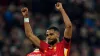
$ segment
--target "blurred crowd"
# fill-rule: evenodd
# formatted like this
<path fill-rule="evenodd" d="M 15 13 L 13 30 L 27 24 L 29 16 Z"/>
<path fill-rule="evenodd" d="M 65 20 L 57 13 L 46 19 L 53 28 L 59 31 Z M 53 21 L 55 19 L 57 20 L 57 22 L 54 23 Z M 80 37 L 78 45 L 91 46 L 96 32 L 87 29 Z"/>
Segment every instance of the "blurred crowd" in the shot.
<path fill-rule="evenodd" d="M 0 0 L 0 56 L 26 56 L 28 53 L 33 51 L 34 49 L 31 42 L 29 40 L 26 36 L 24 30 L 23 17 L 20 11 L 21 8 L 24 7 L 24 6 L 29 8 L 30 23 L 34 34 L 39 35 L 43 35 L 45 36 L 46 29 L 50 26 L 55 26 L 59 28 L 61 33 L 60 40 L 62 39 L 64 30 L 64 24 L 62 16 L 54 7 L 57 0 L 41 0 L 29 0 L 31 1 L 25 0 Z M 69 17 L 72 22 L 73 26 L 73 32 L 71 48 L 70 56 L 100 56 L 100 18 L 100 0 L 58 0 L 62 2 L 65 10 Z M 43 38 L 45 38 L 44 36 Z"/>

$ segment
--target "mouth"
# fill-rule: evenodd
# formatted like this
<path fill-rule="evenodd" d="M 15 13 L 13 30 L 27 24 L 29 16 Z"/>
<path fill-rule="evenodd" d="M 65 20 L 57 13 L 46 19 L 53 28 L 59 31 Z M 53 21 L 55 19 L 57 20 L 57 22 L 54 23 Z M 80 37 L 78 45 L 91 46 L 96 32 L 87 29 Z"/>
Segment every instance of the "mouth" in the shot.
<path fill-rule="evenodd" d="M 49 39 L 48 42 L 48 44 L 53 45 L 57 42 L 57 39 Z"/>
<path fill-rule="evenodd" d="M 50 42 L 54 40 L 50 39 L 49 39 Z"/>
<path fill-rule="evenodd" d="M 49 41 L 52 41 L 52 39 L 49 39 Z"/>

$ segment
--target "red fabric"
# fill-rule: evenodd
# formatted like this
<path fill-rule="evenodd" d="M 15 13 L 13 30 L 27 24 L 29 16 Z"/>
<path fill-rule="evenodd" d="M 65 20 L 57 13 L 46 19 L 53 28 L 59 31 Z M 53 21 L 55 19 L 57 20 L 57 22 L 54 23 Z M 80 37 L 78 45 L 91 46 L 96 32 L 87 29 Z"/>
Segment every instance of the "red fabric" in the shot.
<path fill-rule="evenodd" d="M 65 42 L 67 41 L 63 39 L 61 42 L 57 43 L 55 47 L 51 48 L 50 45 L 42 41 L 40 43 L 40 49 L 44 52 L 45 56 L 65 56 L 64 53 L 64 48 L 66 48 L 68 50 L 66 56 L 70 55 L 69 54 L 70 48 L 70 41 L 69 43 Z"/>
<path fill-rule="evenodd" d="M 39 51 L 40 52 L 32 52 L 27 55 L 28 56 L 44 56 L 44 54 L 43 53 Z"/>

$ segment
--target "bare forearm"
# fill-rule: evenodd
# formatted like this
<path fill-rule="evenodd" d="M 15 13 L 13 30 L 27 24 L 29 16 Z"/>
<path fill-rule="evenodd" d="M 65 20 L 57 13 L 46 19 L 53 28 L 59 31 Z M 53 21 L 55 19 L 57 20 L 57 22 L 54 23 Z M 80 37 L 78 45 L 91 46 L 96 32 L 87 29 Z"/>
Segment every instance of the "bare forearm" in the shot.
<path fill-rule="evenodd" d="M 72 24 L 69 18 L 64 9 L 61 9 L 60 11 L 63 17 L 64 22 L 66 27 L 71 27 L 72 25 Z"/>
<path fill-rule="evenodd" d="M 30 41 L 38 47 L 41 47 L 39 46 L 40 42 L 40 41 L 37 36 L 36 37 L 33 33 L 30 25 L 29 22 L 25 22 L 24 24 L 26 36 L 30 39 L 28 40 L 32 40 Z"/>
<path fill-rule="evenodd" d="M 72 24 L 69 18 L 64 9 L 63 9 L 60 11 L 63 17 L 63 18 L 65 25 L 64 37 L 70 39 L 72 35 Z"/>
<path fill-rule="evenodd" d="M 30 22 L 24 22 L 25 32 L 27 36 L 30 36 L 30 34 L 33 34 L 31 27 L 29 23 Z"/>

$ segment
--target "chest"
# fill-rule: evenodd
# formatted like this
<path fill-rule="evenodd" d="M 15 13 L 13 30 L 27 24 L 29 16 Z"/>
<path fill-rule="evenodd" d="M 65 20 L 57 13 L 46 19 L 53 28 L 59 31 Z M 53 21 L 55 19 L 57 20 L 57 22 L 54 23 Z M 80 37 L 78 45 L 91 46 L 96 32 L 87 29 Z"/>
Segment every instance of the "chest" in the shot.
<path fill-rule="evenodd" d="M 45 50 L 44 51 L 45 55 L 48 56 L 63 56 L 64 52 L 64 50 L 63 46 L 58 46 L 54 47 L 49 47 Z"/>

